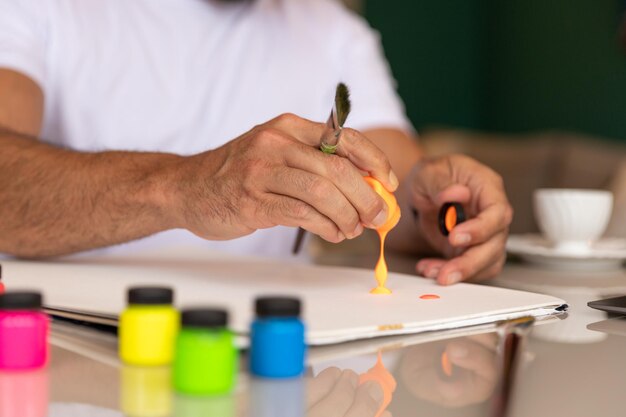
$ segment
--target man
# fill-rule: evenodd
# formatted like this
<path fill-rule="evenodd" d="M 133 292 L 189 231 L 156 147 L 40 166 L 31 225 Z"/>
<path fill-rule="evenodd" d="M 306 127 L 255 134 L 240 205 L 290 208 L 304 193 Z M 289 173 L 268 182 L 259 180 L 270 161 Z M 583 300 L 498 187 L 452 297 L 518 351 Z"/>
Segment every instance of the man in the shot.
<path fill-rule="evenodd" d="M 203 244 L 227 251 L 275 256 L 288 255 L 298 225 L 332 242 L 355 238 L 367 227 L 374 228 L 386 218 L 386 205 L 361 179 L 362 171 L 371 174 L 397 195 L 405 214 L 388 242 L 398 250 L 445 255 L 419 261 L 417 271 L 444 284 L 496 275 L 504 263 L 504 246 L 512 214 L 499 175 L 463 155 L 426 160 L 415 142 L 375 34 L 362 20 L 331 0 L 259 0 L 253 1 L 155 0 L 0 0 L 0 124 L 6 128 L 0 136 L 0 243 L 1 253 L 24 257 L 46 257 L 105 247 L 160 233 L 124 248 L 186 240 L 208 239 Z M 336 156 L 325 155 L 317 149 L 333 98 L 335 84 L 343 80 L 351 89 L 353 109 L 346 124 L 358 130 L 344 129 Z M 436 213 L 445 200 L 464 203 L 472 219 L 455 228 L 447 240 L 437 232 Z"/>

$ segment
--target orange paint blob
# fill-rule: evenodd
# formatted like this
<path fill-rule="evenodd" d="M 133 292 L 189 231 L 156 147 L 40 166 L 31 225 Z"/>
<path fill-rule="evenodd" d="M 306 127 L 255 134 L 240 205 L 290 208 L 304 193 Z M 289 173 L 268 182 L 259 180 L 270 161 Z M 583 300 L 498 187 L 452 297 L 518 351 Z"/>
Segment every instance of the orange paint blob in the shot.
<path fill-rule="evenodd" d="M 365 373 L 360 375 L 359 380 L 359 385 L 366 383 L 364 382 L 373 381 L 379 383 L 383 391 L 383 402 L 376 416 L 377 417 L 381 416 L 389 405 L 392 399 L 393 393 L 395 391 L 397 384 L 393 376 L 385 367 L 382 361 L 382 355 L 379 350 L 376 364 Z"/>
<path fill-rule="evenodd" d="M 445 226 L 449 233 L 456 226 L 457 222 L 457 211 L 455 206 L 450 206 L 446 212 L 445 217 Z"/>
<path fill-rule="evenodd" d="M 363 178 L 373 190 L 382 197 L 388 207 L 388 213 L 387 222 L 377 229 L 380 241 L 380 252 L 379 259 L 375 268 L 375 277 L 378 285 L 369 292 L 372 294 L 391 294 L 391 291 L 385 287 L 388 274 L 388 270 L 384 254 L 384 245 L 387 234 L 391 230 L 398 224 L 401 215 L 399 206 L 394 195 L 390 192 L 377 180 L 368 176 Z"/>
<path fill-rule="evenodd" d="M 447 354 L 448 353 L 444 351 L 441 356 L 441 364 L 444 374 L 450 377 L 452 376 L 453 368 L 453 366 Z"/>
<path fill-rule="evenodd" d="M 420 296 L 420 299 L 429 300 L 438 299 L 441 297 L 435 294 L 424 294 Z"/>

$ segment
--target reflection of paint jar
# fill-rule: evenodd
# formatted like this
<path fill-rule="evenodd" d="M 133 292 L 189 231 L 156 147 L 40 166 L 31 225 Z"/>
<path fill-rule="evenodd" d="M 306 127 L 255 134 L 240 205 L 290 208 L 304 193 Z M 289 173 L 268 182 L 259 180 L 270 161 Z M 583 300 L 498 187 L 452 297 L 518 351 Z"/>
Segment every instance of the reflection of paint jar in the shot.
<path fill-rule="evenodd" d="M 2 281 L 2 265 L 0 265 L 0 294 L 3 294 L 5 291 L 5 287 Z"/>
<path fill-rule="evenodd" d="M 47 363 L 48 355 L 48 342 L 47 344 L 49 321 L 47 315 L 41 311 L 42 303 L 42 297 L 40 293 L 34 292 L 8 292 L 0 295 L 0 369 L 9 370 L 23 370 L 40 368 Z"/>
<path fill-rule="evenodd" d="M 173 417 L 234 417 L 236 414 L 236 405 L 235 398 L 230 395 L 204 397 L 179 395 L 175 397 Z"/>
<path fill-rule="evenodd" d="M 173 292 L 170 288 L 152 287 L 137 287 L 129 290 L 128 295 L 129 307 L 121 314 L 119 324 L 119 345 L 120 357 L 126 364 L 141 366 L 159 366 L 171 364 L 173 355 L 174 340 L 178 330 L 179 320 L 178 312 L 173 308 Z"/>
<path fill-rule="evenodd" d="M 170 416 L 172 410 L 171 381 L 171 372 L 169 367 L 135 367 L 123 366 L 121 374 L 121 407 L 124 414 L 130 417 L 163 417 Z"/>
<path fill-rule="evenodd" d="M 43 369 L 31 371 L 5 372 L 0 372 L 0 417 L 44 417 L 48 415 L 48 402 L 49 398 L 48 377 L 47 370 Z"/>
<path fill-rule="evenodd" d="M 250 366 L 251 371 L 254 375 L 272 378 L 286 378 L 298 376 L 303 373 L 306 348 L 305 341 L 305 330 L 304 325 L 300 319 L 301 305 L 300 301 L 294 298 L 274 297 L 264 297 L 256 300 L 256 319 L 252 325 L 251 333 Z"/>
<path fill-rule="evenodd" d="M 181 322 L 182 328 L 177 337 L 176 344 L 176 355 L 174 363 L 174 385 L 177 392 L 198 395 L 208 395 L 229 393 L 233 387 L 237 370 L 237 352 L 234 345 L 234 335 L 226 328 L 228 317 L 227 313 L 221 310 L 205 309 L 198 308 L 186 310 L 182 313 Z"/>
<path fill-rule="evenodd" d="M 251 378 L 250 382 L 249 407 L 249 417 L 303 417 L 305 414 L 305 382 L 303 377 L 281 380 L 257 378 Z"/>

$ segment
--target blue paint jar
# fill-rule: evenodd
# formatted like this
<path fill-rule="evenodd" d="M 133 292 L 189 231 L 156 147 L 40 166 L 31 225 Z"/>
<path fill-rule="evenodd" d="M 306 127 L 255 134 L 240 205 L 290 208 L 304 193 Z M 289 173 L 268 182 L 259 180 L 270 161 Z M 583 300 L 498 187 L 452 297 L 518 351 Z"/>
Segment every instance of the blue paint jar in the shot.
<path fill-rule="evenodd" d="M 306 349 L 305 338 L 305 326 L 300 319 L 301 309 L 301 301 L 295 298 L 281 297 L 264 297 L 256 299 L 256 319 L 252 324 L 251 333 L 250 362 L 250 370 L 253 375 L 269 378 L 289 378 L 299 376 L 303 373 Z"/>

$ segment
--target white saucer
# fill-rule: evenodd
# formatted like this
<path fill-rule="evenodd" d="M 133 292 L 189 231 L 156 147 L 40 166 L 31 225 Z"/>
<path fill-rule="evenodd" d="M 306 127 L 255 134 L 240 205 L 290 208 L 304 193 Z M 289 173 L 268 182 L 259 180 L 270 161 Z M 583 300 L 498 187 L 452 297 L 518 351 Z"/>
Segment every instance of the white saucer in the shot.
<path fill-rule="evenodd" d="M 612 238 L 603 238 L 593 243 L 586 252 L 571 252 L 555 249 L 545 238 L 537 234 L 527 234 L 525 235 L 510 235 L 507 244 L 507 251 L 511 254 L 519 256 L 523 260 L 552 269 L 579 270 L 612 270 L 622 268 L 626 257 L 626 239 Z"/>

